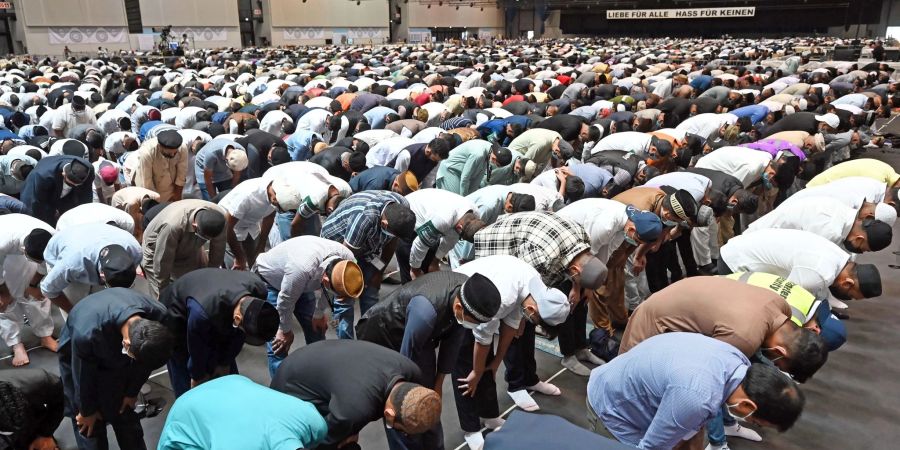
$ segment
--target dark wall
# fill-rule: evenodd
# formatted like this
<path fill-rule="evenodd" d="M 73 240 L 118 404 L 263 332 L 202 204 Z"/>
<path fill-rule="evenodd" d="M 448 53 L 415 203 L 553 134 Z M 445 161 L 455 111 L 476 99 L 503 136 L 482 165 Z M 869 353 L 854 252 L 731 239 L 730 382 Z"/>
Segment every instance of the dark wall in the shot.
<path fill-rule="evenodd" d="M 589 9 L 573 6 L 561 9 L 561 28 L 564 34 L 586 34 L 606 36 L 669 36 L 692 37 L 718 37 L 724 34 L 740 36 L 780 35 L 826 33 L 828 27 L 842 26 L 860 23 L 878 23 L 883 0 L 810 0 L 805 2 L 801 0 L 764 0 L 744 2 L 724 1 L 689 5 L 670 1 L 658 2 L 654 0 L 648 3 L 640 1 L 635 9 L 660 9 L 702 7 L 731 7 L 756 6 L 756 16 L 751 18 L 716 19 L 611 20 L 606 20 L 606 9 L 630 9 L 626 7 L 613 7 L 607 8 L 594 6 Z"/>

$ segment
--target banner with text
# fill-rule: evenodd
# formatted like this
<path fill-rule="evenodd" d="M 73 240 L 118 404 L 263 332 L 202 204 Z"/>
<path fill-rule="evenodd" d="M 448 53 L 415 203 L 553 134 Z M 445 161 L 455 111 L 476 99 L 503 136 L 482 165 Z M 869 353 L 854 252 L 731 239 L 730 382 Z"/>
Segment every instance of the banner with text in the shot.
<path fill-rule="evenodd" d="M 722 18 L 755 17 L 755 7 L 742 7 L 740 8 L 694 8 L 672 9 L 647 9 L 625 10 L 606 10 L 606 16 L 607 20 L 628 19 L 711 19 Z"/>

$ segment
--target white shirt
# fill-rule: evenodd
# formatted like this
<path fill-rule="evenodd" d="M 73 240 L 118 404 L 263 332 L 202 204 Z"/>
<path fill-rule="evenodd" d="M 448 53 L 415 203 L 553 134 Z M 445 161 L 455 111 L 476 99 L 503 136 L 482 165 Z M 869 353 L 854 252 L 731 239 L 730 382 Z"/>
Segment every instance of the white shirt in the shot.
<path fill-rule="evenodd" d="M 650 179 L 644 186 L 653 187 L 669 186 L 676 189 L 682 189 L 688 191 L 697 202 L 701 202 L 711 187 L 711 180 L 703 175 L 687 172 L 670 172 Z"/>
<path fill-rule="evenodd" d="M 423 129 L 416 134 L 412 138 L 415 143 L 430 143 L 433 139 L 437 138 L 440 134 L 445 132 L 444 130 L 438 127 L 430 127 Z"/>
<path fill-rule="evenodd" d="M 541 187 L 545 189 L 549 189 L 558 192 L 559 188 L 557 185 L 557 181 L 556 172 L 551 169 L 545 171 L 541 173 L 530 182 L 531 185 Z"/>
<path fill-rule="evenodd" d="M 193 127 L 197 122 L 197 114 L 206 110 L 202 109 L 204 108 L 189 106 L 178 111 L 175 117 L 174 124 L 177 127 L 183 129 L 188 129 Z"/>
<path fill-rule="evenodd" d="M 390 138 L 399 137 L 399 135 L 390 130 L 384 129 L 376 129 L 372 130 L 370 129 L 353 135 L 353 138 L 366 142 L 370 148 L 370 153 L 377 144 Z"/>
<path fill-rule="evenodd" d="M 826 197 L 807 197 L 787 203 L 786 202 L 750 224 L 745 232 L 755 232 L 760 230 L 777 228 L 809 231 L 825 238 L 838 246 L 842 246 L 854 223 L 858 213 L 858 209 L 851 208 L 839 200 Z"/>
<path fill-rule="evenodd" d="M 783 229 L 765 229 L 734 237 L 720 249 L 720 259 L 734 272 L 762 272 L 777 275 L 796 283 L 821 298 L 827 298 L 830 286 L 850 259 L 850 255 L 835 244 L 822 237 L 807 231 Z"/>
<path fill-rule="evenodd" d="M 278 110 L 274 110 L 267 113 L 260 122 L 259 129 L 279 137 L 284 136 L 283 127 L 283 123 L 294 123 L 291 117 L 282 111 Z M 319 133 L 321 132 L 317 130 L 310 130 Z"/>
<path fill-rule="evenodd" d="M 0 216 L 0 284 L 5 284 L 7 275 L 4 270 L 4 266 L 7 256 L 18 255 L 24 255 L 24 239 L 35 229 L 43 229 L 53 234 L 55 231 L 51 226 L 40 220 L 24 214 L 8 214 Z"/>
<path fill-rule="evenodd" d="M 298 119 L 296 125 L 296 129 L 301 130 L 309 130 L 319 134 L 324 137 L 329 130 L 326 124 L 326 120 L 333 115 L 328 111 L 324 109 L 311 109 Z"/>
<path fill-rule="evenodd" d="M 738 118 L 732 114 L 724 113 L 725 114 L 704 113 L 690 117 L 679 124 L 676 129 L 701 136 L 705 138 L 709 137 L 712 133 L 716 132 L 722 125 L 728 124 L 728 125 L 736 123 Z"/>
<path fill-rule="evenodd" d="M 280 320 L 280 329 L 292 332 L 292 317 L 295 305 L 301 294 L 315 291 L 321 288 L 322 275 L 327 267 L 334 258 L 355 261 L 353 253 L 343 244 L 316 236 L 302 236 L 292 238 L 277 245 L 268 251 L 259 255 L 256 262 L 258 272 L 268 283 L 279 290 L 276 305 Z M 322 317 L 327 303 L 318 298 L 316 308 L 315 317 Z"/>
<path fill-rule="evenodd" d="M 421 189 L 406 196 L 412 210 L 416 217 L 416 237 L 413 242 L 409 258 L 411 268 L 419 268 L 430 248 L 438 246 L 435 256 L 440 261 L 457 243 L 459 236 L 455 229 L 456 224 L 464 214 L 470 211 L 477 213 L 477 209 L 471 201 L 460 195 L 447 191 L 433 188 Z M 424 242 L 423 237 L 429 240 L 440 234 L 440 242 Z"/>
<path fill-rule="evenodd" d="M 473 260 L 453 270 L 470 277 L 478 273 L 490 279 L 500 292 L 501 305 L 491 321 L 480 324 L 472 331 L 477 342 L 484 345 L 489 345 L 492 341 L 494 334 L 499 333 L 500 321 L 512 328 L 517 329 L 523 317 L 521 304 L 530 295 L 529 284 L 534 278 L 540 282 L 540 275 L 531 265 L 514 256 L 508 255 L 493 255 Z"/>
<path fill-rule="evenodd" d="M 122 142 L 125 137 L 131 137 L 139 144 L 141 143 L 137 135 L 129 131 L 118 131 L 110 134 L 104 139 L 104 150 L 108 153 L 113 153 L 117 155 L 120 155 L 126 152 Z"/>
<path fill-rule="evenodd" d="M 122 118 L 130 118 L 130 115 L 124 111 L 117 109 L 109 109 L 103 113 L 97 121 L 97 125 L 105 134 L 109 135 L 114 133 L 120 131 L 118 121 Z"/>
<path fill-rule="evenodd" d="M 60 231 L 77 225 L 92 224 L 107 224 L 114 221 L 114 226 L 133 234 L 135 226 L 134 219 L 126 212 L 106 204 L 98 203 L 87 203 L 71 209 L 60 216 L 57 222 L 57 230 Z"/>
<path fill-rule="evenodd" d="M 814 197 L 828 197 L 837 200 L 854 209 L 859 209 L 862 205 L 864 200 L 873 203 L 883 203 L 888 184 L 868 177 L 846 177 L 821 185 L 803 189 L 788 197 L 782 205 L 787 205 L 800 199 Z"/>
<path fill-rule="evenodd" d="M 576 201 L 558 211 L 557 214 L 582 226 L 588 234 L 592 252 L 597 258 L 606 263 L 613 252 L 620 247 L 625 238 L 624 227 L 628 220 L 626 213 L 626 204 L 611 199 L 590 198 Z"/>
<path fill-rule="evenodd" d="M 743 147 L 727 146 L 718 149 L 704 156 L 697 162 L 696 167 L 717 170 L 734 176 L 740 180 L 745 188 L 760 179 L 764 170 L 772 160 L 772 155 L 767 152 L 757 151 Z"/>
<path fill-rule="evenodd" d="M 608 150 L 623 150 L 628 152 L 637 154 L 642 157 L 647 157 L 650 144 L 652 139 L 652 135 L 640 132 L 626 131 L 612 134 L 601 139 L 591 150 L 592 155 L 598 152 Z"/>
<path fill-rule="evenodd" d="M 262 178 L 271 181 L 279 178 L 290 179 L 301 175 L 312 174 L 328 175 L 327 169 L 317 164 L 306 161 L 292 161 L 271 167 L 263 173 Z"/>
<path fill-rule="evenodd" d="M 397 157 L 399 153 L 407 147 L 416 143 L 414 140 L 397 135 L 380 141 L 376 145 L 372 146 L 366 155 L 366 161 L 367 167 L 383 166 L 387 166 Z"/>
<path fill-rule="evenodd" d="M 557 189 L 549 189 L 545 187 L 527 183 L 515 183 L 510 186 L 510 192 L 530 195 L 535 198 L 536 211 L 541 211 L 550 212 L 557 211 L 564 206 L 564 200 Z"/>
<path fill-rule="evenodd" d="M 260 236 L 262 220 L 275 212 L 275 208 L 269 201 L 267 189 L 272 181 L 262 178 L 243 181 L 230 191 L 218 204 L 232 216 L 238 219 L 235 229 L 238 240 L 246 240 L 248 235 L 254 239 Z"/>

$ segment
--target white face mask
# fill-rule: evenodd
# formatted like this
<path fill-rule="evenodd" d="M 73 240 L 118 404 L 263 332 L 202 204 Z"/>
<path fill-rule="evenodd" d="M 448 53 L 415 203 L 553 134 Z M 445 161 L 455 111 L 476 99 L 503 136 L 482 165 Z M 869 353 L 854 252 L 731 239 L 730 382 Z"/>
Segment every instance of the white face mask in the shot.
<path fill-rule="evenodd" d="M 476 328 L 479 324 L 463 320 L 461 320 L 458 318 L 456 318 L 457 323 L 459 324 L 466 329 L 467 329 L 471 330 Z"/>
<path fill-rule="evenodd" d="M 738 404 L 733 404 L 735 405 L 726 405 L 730 414 L 737 420 L 742 422 L 746 422 L 748 418 L 752 416 L 755 411 L 755 410 L 743 416 L 739 416 L 733 413 L 731 409 L 738 406 Z"/>

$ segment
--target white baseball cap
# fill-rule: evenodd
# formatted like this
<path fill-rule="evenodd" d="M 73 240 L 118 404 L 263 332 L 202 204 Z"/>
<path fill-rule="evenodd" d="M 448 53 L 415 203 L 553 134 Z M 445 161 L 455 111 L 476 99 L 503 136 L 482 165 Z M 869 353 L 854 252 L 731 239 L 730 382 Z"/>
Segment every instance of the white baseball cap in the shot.
<path fill-rule="evenodd" d="M 537 304 L 542 321 L 551 326 L 555 326 L 564 322 L 568 316 L 570 311 L 570 305 L 567 295 L 558 289 L 552 288 L 548 288 L 539 277 L 535 277 L 530 280 L 528 285 L 529 293 L 534 299 Z"/>
<path fill-rule="evenodd" d="M 289 183 L 287 179 L 280 178 L 273 181 L 272 187 L 275 193 L 276 200 L 283 211 L 295 211 L 299 208 L 300 202 L 300 194 L 297 188 L 293 184 Z"/>
<path fill-rule="evenodd" d="M 826 123 L 826 124 L 835 129 L 839 127 L 840 123 L 840 119 L 835 113 L 829 113 L 824 115 L 816 115 L 815 118 L 817 121 Z"/>

